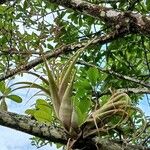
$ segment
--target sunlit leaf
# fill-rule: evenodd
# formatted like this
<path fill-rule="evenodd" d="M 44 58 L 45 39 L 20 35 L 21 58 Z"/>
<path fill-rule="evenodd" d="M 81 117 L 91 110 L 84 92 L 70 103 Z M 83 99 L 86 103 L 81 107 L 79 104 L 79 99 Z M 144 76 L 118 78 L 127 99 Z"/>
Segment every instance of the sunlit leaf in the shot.
<path fill-rule="evenodd" d="M 28 109 L 24 112 L 29 115 L 34 116 L 34 114 L 36 110 L 34 109 Z"/>
<path fill-rule="evenodd" d="M 41 122 L 46 122 L 50 123 L 52 119 L 52 115 L 42 110 L 37 110 L 36 112 L 35 110 L 34 116 L 36 119 L 37 120 Z"/>
<path fill-rule="evenodd" d="M 97 68 L 93 67 L 91 69 L 90 67 L 87 73 L 89 79 L 92 84 L 92 85 L 96 85 L 99 75 L 99 72 Z"/>
<path fill-rule="evenodd" d="M 5 82 L 1 81 L 3 82 L 0 82 L 0 90 L 3 94 L 5 91 Z"/>
<path fill-rule="evenodd" d="M 6 96 L 6 97 L 18 103 L 21 103 L 22 102 L 22 98 L 20 96 L 16 95 L 10 95 Z"/>

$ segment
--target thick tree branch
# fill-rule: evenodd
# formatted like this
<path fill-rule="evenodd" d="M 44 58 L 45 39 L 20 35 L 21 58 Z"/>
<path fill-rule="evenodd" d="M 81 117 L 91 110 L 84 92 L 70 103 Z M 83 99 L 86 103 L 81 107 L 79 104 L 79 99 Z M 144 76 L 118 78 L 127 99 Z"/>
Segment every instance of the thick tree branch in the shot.
<path fill-rule="evenodd" d="M 87 150 L 90 150 L 90 146 L 91 146 L 91 149 L 95 149 L 106 150 L 150 150 L 150 148 L 139 145 L 123 144 L 122 142 L 118 142 L 112 141 L 105 139 L 100 139 L 93 142 L 97 144 L 96 145 L 95 148 L 90 145 L 87 145 L 89 144 L 88 142 L 90 141 L 85 141 L 84 145 L 86 146 L 82 149 L 86 149 L 87 147 Z M 92 144 L 92 141 L 91 142 Z"/>
<path fill-rule="evenodd" d="M 150 18 L 149 16 L 145 16 L 137 12 L 128 11 L 126 12 L 114 10 L 113 9 L 98 5 L 94 4 L 81 0 L 44 0 L 47 2 L 54 3 L 62 6 L 66 8 L 70 8 L 76 11 L 80 12 L 84 14 L 89 15 L 97 19 L 103 20 L 105 22 L 109 25 L 110 25 L 114 24 L 117 28 L 121 26 L 125 26 L 129 28 L 132 33 L 137 33 L 146 35 L 150 36 L 150 27 L 149 29 L 150 23 Z M 1 4 L 2 4 L 8 1 L 6 0 L 2 0 L 0 3 Z"/>
<path fill-rule="evenodd" d="M 27 116 L 23 115 L 19 115 L 15 113 L 12 113 L 0 110 L 0 125 L 14 129 L 42 138 L 48 140 L 52 142 L 58 142 L 56 143 L 66 144 L 68 139 L 63 129 L 40 123 L 39 123 L 36 121 Z M 121 143 L 116 143 L 116 141 L 110 141 L 106 139 L 105 140 L 101 139 L 98 139 L 98 140 L 94 138 L 93 140 L 89 139 L 82 139 L 76 142 L 74 146 L 74 149 L 79 148 L 77 149 L 81 149 L 81 147 L 94 148 L 93 146 L 98 147 L 102 150 L 122 150 L 123 147 L 126 150 L 150 150 L 150 149 L 139 145 L 135 145 L 127 144 L 125 145 Z"/>
<path fill-rule="evenodd" d="M 27 116 L 21 115 L 19 115 L 15 113 L 7 112 L 0 110 L 0 125 L 4 126 L 21 131 L 32 135 L 37 136 L 39 137 L 50 141 L 55 142 L 66 144 L 67 138 L 65 133 L 62 129 L 48 125 L 40 123 L 35 120 L 34 120 Z"/>
<path fill-rule="evenodd" d="M 82 13 L 86 15 L 89 15 L 97 19 L 103 20 L 105 22 L 109 25 L 114 24 L 116 27 L 121 26 L 125 26 L 129 28 L 132 33 L 137 33 L 146 35 L 150 36 L 150 27 L 149 29 L 150 23 L 150 17 L 139 14 L 141 13 L 128 11 L 126 12 L 114 10 L 113 9 L 98 5 L 94 4 L 81 0 L 46 0 L 50 2 L 50 3 L 54 3 L 62 6 L 66 8 L 70 8 L 74 10 Z"/>
<path fill-rule="evenodd" d="M 45 54 L 45 58 L 49 59 L 55 57 L 57 57 L 62 54 L 69 53 L 73 51 L 75 51 L 80 48 L 85 46 L 88 41 L 87 40 L 82 43 L 76 43 L 62 46 L 56 49 L 52 52 L 51 53 L 47 53 Z M 10 77 L 11 77 L 18 73 L 23 71 L 27 71 L 34 67 L 43 62 L 43 59 L 40 57 L 37 58 L 15 69 L 10 70 L 7 74 L 0 75 L 0 81 L 2 81 L 9 78 Z M 118 32 L 116 31 L 106 35 L 99 37 L 98 36 L 96 40 L 94 40 L 92 44 L 104 44 L 116 39 L 120 37 L 122 37 L 128 33 L 126 28 L 123 29 L 119 31 L 121 32 Z"/>

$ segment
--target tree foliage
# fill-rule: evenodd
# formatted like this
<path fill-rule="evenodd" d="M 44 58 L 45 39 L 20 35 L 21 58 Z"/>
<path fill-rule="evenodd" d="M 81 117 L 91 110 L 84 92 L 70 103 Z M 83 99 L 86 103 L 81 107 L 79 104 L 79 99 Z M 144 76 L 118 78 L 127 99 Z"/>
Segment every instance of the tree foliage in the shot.
<path fill-rule="evenodd" d="M 139 144 L 145 149 L 149 147 L 149 116 L 146 116 L 138 107 L 139 102 L 150 93 L 150 39 L 150 19 L 149 15 L 150 8 L 150 4 L 149 0 L 132 0 L 128 1 L 122 0 L 54 0 L 45 1 L 40 0 L 26 1 L 28 0 L 4 1 L 0 1 L 0 95 L 0 125 L 16 129 L 33 135 L 32 144 L 38 147 L 48 143 L 55 142 L 59 148 L 60 143 L 68 149 L 93 149 L 114 149 L 103 141 L 107 141 L 118 144 L 115 150 L 125 146 L 129 149 L 140 149 Z M 35 88 L 40 90 L 37 94 L 39 98 L 35 102 L 34 107 L 24 110 L 26 115 L 21 115 L 9 112 L 9 106 L 7 109 L 7 100 L 9 99 L 18 103 L 22 103 L 22 98 L 13 92 L 23 88 Z M 24 80 L 23 76 L 25 73 L 29 74 L 41 80 L 38 83 Z M 9 85 L 8 83 L 15 80 L 15 75 L 22 76 L 22 81 Z M 53 134 L 52 129 L 56 129 L 60 136 Z"/>

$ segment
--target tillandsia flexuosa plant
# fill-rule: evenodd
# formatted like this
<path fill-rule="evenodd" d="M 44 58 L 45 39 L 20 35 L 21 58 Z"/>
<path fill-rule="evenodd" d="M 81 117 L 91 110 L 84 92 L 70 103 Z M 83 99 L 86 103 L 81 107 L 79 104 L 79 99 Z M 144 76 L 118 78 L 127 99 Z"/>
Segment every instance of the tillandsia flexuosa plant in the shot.
<path fill-rule="evenodd" d="M 129 96 L 125 93 L 117 91 L 118 92 L 114 92 L 107 102 L 98 109 L 93 112 L 92 113 L 87 119 L 84 125 L 85 126 L 84 128 L 83 135 L 85 138 L 89 136 L 94 135 L 101 132 L 107 132 L 112 129 L 113 129 L 118 126 L 120 126 L 124 123 L 131 122 L 129 123 L 134 124 L 131 118 L 132 114 L 134 111 L 139 112 L 140 116 L 142 116 L 143 117 L 144 115 L 140 109 L 135 107 L 132 107 L 131 101 Z M 138 136 L 145 128 L 146 124 L 145 118 L 143 118 L 142 119 L 142 125 L 140 129 L 134 132 L 134 137 Z M 111 124 L 110 125 L 112 117 L 113 119 L 117 116 L 118 118 L 115 120 L 117 121 L 113 124 Z"/>
<path fill-rule="evenodd" d="M 81 123 L 78 122 L 78 114 L 77 116 L 75 105 L 74 107 L 72 99 L 73 85 L 76 71 L 75 70 L 75 64 L 81 53 L 93 42 L 95 38 L 94 39 L 89 41 L 85 46 L 77 51 L 66 63 L 61 74 L 58 78 L 57 76 L 57 82 L 49 66 L 48 61 L 44 56 L 44 54 L 42 55 L 41 56 L 44 62 L 45 67 L 46 69 L 46 73 L 48 78 L 45 78 L 35 73 L 30 73 L 35 76 L 42 80 L 42 82 L 47 86 L 43 86 L 36 83 L 28 82 L 19 82 L 14 84 L 14 85 L 19 84 L 25 84 L 25 85 L 15 89 L 26 88 L 36 88 L 41 90 L 46 93 L 47 96 L 51 98 L 52 104 L 57 118 L 58 118 L 68 134 L 73 138 L 78 137 L 82 135 L 84 139 L 85 138 L 96 135 L 102 132 L 106 132 L 116 127 L 121 125 L 127 121 L 132 123 L 131 116 L 133 113 L 133 111 L 138 111 L 137 109 L 132 107 L 131 101 L 129 97 L 126 93 L 118 92 L 113 92 L 112 95 L 108 101 L 99 108 L 100 109 L 95 110 L 89 114 L 89 117 Z M 116 122 L 112 123 L 111 119 L 116 117 Z M 44 105 L 48 105 L 45 102 Z M 143 126 L 145 122 L 143 120 Z M 143 128 L 141 129 L 144 129 L 144 125 Z"/>
<path fill-rule="evenodd" d="M 54 110 L 57 117 L 61 122 L 63 126 L 69 134 L 73 134 L 77 132 L 79 130 L 79 126 L 76 112 L 73 106 L 72 99 L 71 101 L 73 86 L 73 84 L 75 76 L 75 71 L 74 66 L 81 53 L 96 39 L 96 37 L 91 40 L 82 48 L 77 51 L 67 62 L 61 74 L 58 78 L 58 81 L 56 82 L 54 77 L 48 64 L 48 62 L 46 58 L 45 59 L 44 54 L 40 56 L 43 58 L 43 59 L 45 66 L 48 79 L 45 78 L 35 73 L 31 73 L 34 75 L 39 78 L 45 83 L 47 88 L 44 87 L 38 84 L 30 82 L 19 82 L 14 84 L 14 85 L 19 84 L 24 84 L 26 85 L 15 89 L 26 88 L 36 88 L 41 90 L 47 94 L 51 98 Z"/>

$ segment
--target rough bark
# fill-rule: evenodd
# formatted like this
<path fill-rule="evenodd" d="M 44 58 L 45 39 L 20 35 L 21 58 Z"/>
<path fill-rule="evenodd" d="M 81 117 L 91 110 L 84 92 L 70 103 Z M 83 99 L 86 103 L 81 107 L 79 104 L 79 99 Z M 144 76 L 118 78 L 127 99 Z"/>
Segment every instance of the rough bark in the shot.
<path fill-rule="evenodd" d="M 44 139 L 54 142 L 56 142 L 66 144 L 67 138 L 63 129 L 58 128 L 51 125 L 43 124 L 45 123 L 40 123 L 28 116 L 16 114 L 17 113 L 13 113 L 0 110 L 0 125 L 4 126 L 21 131 L 32 135 L 37 136 Z"/>
<path fill-rule="evenodd" d="M 66 145 L 67 142 L 69 138 L 70 137 L 66 135 L 65 131 L 61 128 L 51 125 L 49 125 L 37 122 L 36 120 L 31 119 L 31 117 L 14 113 L 4 111 L 0 110 L 0 125 L 7 127 L 24 132 L 50 141 L 52 142 L 64 144 Z M 91 139 L 85 139 L 79 138 L 75 143 L 73 147 L 73 149 L 80 149 L 89 150 L 98 148 L 101 150 L 123 150 L 121 149 L 128 150 L 150 150 L 150 148 L 138 145 L 124 144 L 121 142 L 114 141 L 110 141 L 105 139 L 100 139 L 95 138 Z"/>
<path fill-rule="evenodd" d="M 74 10 L 82 13 L 86 15 L 89 15 L 97 19 L 99 19 L 110 25 L 114 24 L 115 27 L 118 28 L 125 26 L 129 28 L 132 33 L 137 33 L 146 35 L 150 36 L 150 27 L 149 29 L 150 23 L 150 17 L 146 16 L 143 15 L 137 12 L 127 11 L 124 12 L 115 10 L 102 6 L 101 6 L 94 4 L 89 3 L 82 0 L 46 0 L 50 2 L 50 3 L 54 3 L 62 6 L 66 8 L 70 8 Z"/>

